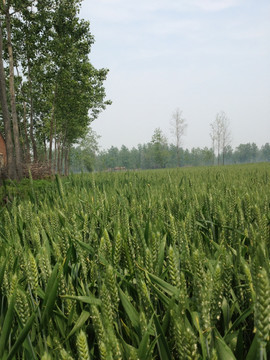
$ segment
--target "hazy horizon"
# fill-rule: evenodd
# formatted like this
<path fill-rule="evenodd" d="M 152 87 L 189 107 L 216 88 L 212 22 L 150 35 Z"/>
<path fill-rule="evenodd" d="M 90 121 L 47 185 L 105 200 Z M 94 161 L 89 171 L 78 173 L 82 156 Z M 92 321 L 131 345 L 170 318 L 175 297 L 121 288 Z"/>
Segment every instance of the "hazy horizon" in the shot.
<path fill-rule="evenodd" d="M 96 40 L 89 58 L 96 68 L 106 67 L 110 70 L 105 86 L 108 99 L 113 102 L 93 123 L 92 127 L 101 137 L 99 143 L 104 150 L 114 146 L 119 148 L 124 145 L 130 148 L 150 141 L 155 129 L 159 126 L 171 143 L 170 122 L 173 112 L 178 108 L 182 111 L 188 125 L 183 142 L 183 148 L 211 146 L 210 134 L 210 123 L 214 121 L 217 113 L 223 109 L 230 120 L 233 149 L 241 143 L 254 142 L 260 147 L 269 141 L 270 125 L 270 25 L 269 21 L 270 3 L 265 0 L 254 1 L 232 0 L 143 0 L 134 1 L 126 0 L 84 0 L 80 17 L 90 21 L 91 31 Z"/>

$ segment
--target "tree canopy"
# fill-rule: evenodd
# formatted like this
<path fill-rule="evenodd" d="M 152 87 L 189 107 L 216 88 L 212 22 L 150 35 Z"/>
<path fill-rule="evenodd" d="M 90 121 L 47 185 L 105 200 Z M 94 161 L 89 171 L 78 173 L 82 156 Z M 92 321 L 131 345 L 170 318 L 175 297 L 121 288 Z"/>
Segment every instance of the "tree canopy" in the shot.
<path fill-rule="evenodd" d="M 70 148 L 86 135 L 90 124 L 110 102 L 105 100 L 106 95 L 104 85 L 108 71 L 107 69 L 96 69 L 91 63 L 89 56 L 94 39 L 90 31 L 90 24 L 79 17 L 81 0 L 12 0 L 8 2 L 0 0 L 0 35 L 2 42 L 1 60 L 3 65 L 3 71 L 0 70 L 1 97 L 2 129 L 6 140 L 9 159 L 8 164 L 8 176 L 21 178 L 22 170 L 22 163 L 46 161 L 50 169 L 62 172 L 63 163 L 67 166 Z M 5 105 L 9 110 L 7 115 L 4 110 Z M 4 90 L 7 94 L 6 99 L 2 95 Z M 16 120 L 19 128 L 16 134 Z M 10 128 L 6 125 L 10 122 Z"/>
<path fill-rule="evenodd" d="M 162 148 L 159 144 L 155 144 L 158 146 L 154 147 L 151 141 L 145 144 L 140 144 L 136 147 L 129 149 L 124 145 L 119 149 L 116 147 L 112 147 L 107 150 L 103 150 L 99 152 L 96 151 L 95 156 L 91 156 L 93 168 L 98 171 L 124 167 L 126 169 L 141 169 L 170 168 L 178 167 L 178 156 L 180 153 L 181 161 L 181 166 L 209 166 L 218 164 L 218 157 L 214 153 L 213 149 L 209 147 L 194 147 L 190 149 L 185 149 L 180 147 L 179 151 L 175 144 L 163 144 Z M 244 163 L 265 162 L 270 161 L 270 146 L 268 142 L 260 148 L 254 143 L 239 144 L 235 149 L 228 147 L 225 154 L 224 159 L 225 164 L 237 164 Z M 75 171 L 87 170 L 84 167 L 79 167 L 72 157 L 71 162 L 71 168 Z"/>

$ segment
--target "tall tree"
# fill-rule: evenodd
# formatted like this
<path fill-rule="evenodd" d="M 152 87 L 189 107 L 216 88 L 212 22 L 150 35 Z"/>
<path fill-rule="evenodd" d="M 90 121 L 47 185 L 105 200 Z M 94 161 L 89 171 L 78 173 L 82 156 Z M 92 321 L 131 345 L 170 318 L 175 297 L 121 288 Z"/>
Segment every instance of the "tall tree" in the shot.
<path fill-rule="evenodd" d="M 7 152 L 7 173 L 8 177 L 13 179 L 17 177 L 15 161 L 14 160 L 14 146 L 12 136 L 11 122 L 8 105 L 7 96 L 6 86 L 5 73 L 3 62 L 3 44 L 2 27 L 2 23 L 0 20 L 0 99 L 4 124 L 5 137 Z"/>
<path fill-rule="evenodd" d="M 119 166 L 126 167 L 124 168 L 129 168 L 130 166 L 130 152 L 128 148 L 124 145 L 122 145 L 120 150 L 119 153 Z"/>
<path fill-rule="evenodd" d="M 220 158 L 222 154 L 222 164 L 224 165 L 225 162 L 226 148 L 230 145 L 231 141 L 231 134 L 229 126 L 229 120 L 227 116 L 224 111 L 220 111 L 216 116 L 216 118 L 214 122 L 210 124 L 211 128 L 211 131 L 210 136 L 212 141 L 213 151 L 217 150 L 217 155 L 218 164 L 219 166 L 221 160 Z"/>
<path fill-rule="evenodd" d="M 99 113 L 109 102 L 104 101 L 105 95 L 105 91 L 103 86 L 103 82 L 106 78 L 108 70 L 104 69 L 97 70 L 91 64 L 88 57 L 93 40 L 89 27 L 89 23 L 78 18 L 80 0 L 62 0 L 57 10 L 54 15 L 54 28 L 57 35 L 53 47 L 52 55 L 57 66 L 56 82 L 57 88 L 54 115 L 56 128 L 57 132 L 55 141 L 59 144 L 58 158 L 67 153 L 72 145 L 80 138 L 84 136 L 90 123 L 97 117 Z M 62 160 L 58 163 L 62 164 Z"/>
<path fill-rule="evenodd" d="M 270 144 L 268 143 L 267 143 L 261 147 L 261 160 L 264 161 L 268 161 L 269 163 L 270 159 Z"/>
<path fill-rule="evenodd" d="M 168 156 L 168 142 L 166 136 L 165 136 L 160 128 L 156 128 L 152 137 L 151 142 L 151 148 L 154 162 L 153 165 L 154 168 L 165 168 Z"/>
<path fill-rule="evenodd" d="M 177 157 L 177 166 L 180 167 L 180 147 L 182 144 L 182 139 L 185 133 L 187 126 L 186 120 L 183 118 L 182 114 L 183 112 L 177 108 L 173 114 L 172 116 L 171 123 L 171 132 L 174 138 L 175 142 Z"/>
<path fill-rule="evenodd" d="M 0 9 L 1 11 L 1 16 L 3 16 L 5 21 L 7 38 L 7 47 L 9 67 L 9 84 L 10 100 L 11 110 L 12 124 L 14 144 L 15 151 L 15 155 L 16 173 L 18 178 L 21 179 L 23 174 L 22 165 L 20 139 L 18 120 L 17 113 L 16 105 L 15 88 L 14 62 L 13 49 L 12 38 L 11 19 L 11 15 L 10 10 L 12 5 L 16 5 L 16 0 L 14 4 L 10 1 L 2 0 Z M 13 12 L 16 13 L 16 8 Z M 23 3 L 25 5 L 23 0 L 22 4 Z"/>
<path fill-rule="evenodd" d="M 89 60 L 89 55 L 93 41 L 90 29 L 89 23 L 79 18 L 81 0 L 0 0 L 0 11 L 1 19 L 4 25 L 3 34 L 4 43 L 2 57 L 9 66 L 9 86 L 7 98 L 11 100 L 10 106 L 13 126 L 11 126 L 16 156 L 10 157 L 16 161 L 17 171 L 20 177 L 20 138 L 24 152 L 23 157 L 25 161 L 48 161 L 51 169 L 53 161 L 53 143 L 55 148 L 55 163 L 61 173 L 63 164 L 68 164 L 68 157 L 71 146 L 86 134 L 89 125 L 110 102 L 105 100 L 105 90 L 103 84 L 107 75 L 108 69 L 95 69 Z M 22 76 L 16 78 L 14 68 L 18 69 Z M 17 113 L 18 108 L 22 109 L 21 113 Z M 2 76 L 5 84 L 4 70 Z M 19 80 L 20 86 L 16 86 Z"/>
<path fill-rule="evenodd" d="M 245 144 L 240 144 L 235 150 L 235 155 L 234 153 L 237 162 L 244 163 L 250 162 L 251 163 L 256 162 L 258 157 L 258 148 L 256 144 L 254 143 L 249 143 Z"/>

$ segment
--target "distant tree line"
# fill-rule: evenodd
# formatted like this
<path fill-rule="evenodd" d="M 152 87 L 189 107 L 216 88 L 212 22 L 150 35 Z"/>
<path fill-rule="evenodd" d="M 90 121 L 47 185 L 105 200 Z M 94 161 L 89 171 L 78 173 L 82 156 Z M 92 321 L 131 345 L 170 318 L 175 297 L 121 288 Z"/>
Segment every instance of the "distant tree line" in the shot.
<path fill-rule="evenodd" d="M 169 144 L 166 138 L 160 129 L 156 129 L 150 142 L 146 144 L 140 144 L 136 147 L 130 149 L 124 145 L 119 149 L 113 146 L 107 150 L 97 152 L 97 141 L 93 139 L 94 135 L 92 131 L 90 138 L 79 146 L 71 149 L 70 158 L 71 162 L 70 166 L 72 171 L 76 172 L 93 170 L 102 171 L 119 167 L 124 167 L 127 169 L 144 169 L 173 168 L 179 166 L 179 159 L 181 159 L 181 166 L 199 166 L 225 164 L 237 164 L 244 163 L 265 162 L 270 161 L 270 144 L 268 143 L 259 148 L 255 143 L 251 143 L 241 144 L 234 149 L 229 145 L 225 146 L 222 152 L 216 153 L 213 148 L 207 147 L 201 148 L 197 147 L 190 150 L 182 147 L 178 148 L 176 144 Z M 223 159 L 222 163 L 219 159 Z"/>
<path fill-rule="evenodd" d="M 156 150 L 152 143 L 147 143 L 149 144 L 140 145 L 136 148 L 129 149 L 124 145 L 119 149 L 116 147 L 112 147 L 106 151 L 100 152 L 96 157 L 94 166 L 96 170 L 105 170 L 109 168 L 120 167 L 125 167 L 128 169 L 139 169 L 172 168 L 178 166 L 178 152 L 176 146 L 172 144 L 163 146 Z M 249 143 L 245 144 L 241 144 L 233 150 L 230 146 L 226 151 L 224 164 L 232 164 L 249 163 L 270 161 L 270 145 L 268 142 L 260 148 L 254 143 Z M 196 147 L 198 148 L 186 149 L 180 148 L 181 166 L 201 166 L 218 164 L 218 159 L 211 148 L 206 147 L 202 148 Z"/>

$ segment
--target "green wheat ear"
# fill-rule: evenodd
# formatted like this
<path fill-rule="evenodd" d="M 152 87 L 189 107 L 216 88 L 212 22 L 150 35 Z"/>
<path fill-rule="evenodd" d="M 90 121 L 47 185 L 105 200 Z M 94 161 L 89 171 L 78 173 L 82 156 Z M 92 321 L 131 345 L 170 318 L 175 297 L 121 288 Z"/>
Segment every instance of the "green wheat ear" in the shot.
<path fill-rule="evenodd" d="M 100 313 L 97 307 L 98 306 L 92 305 L 91 308 L 91 312 L 93 324 L 94 329 L 97 340 L 99 343 L 103 341 L 105 344 L 105 332 L 103 324 Z"/>
<path fill-rule="evenodd" d="M 115 243 L 114 252 L 113 263 L 115 267 L 119 266 L 121 256 L 121 252 L 122 238 L 120 232 L 118 231 L 116 236 Z"/>
<path fill-rule="evenodd" d="M 258 339 L 261 347 L 264 348 L 269 340 L 270 334 L 270 287 L 269 278 L 267 272 L 264 268 L 260 268 L 257 277 L 257 295 L 255 305 L 255 328 L 258 334 Z"/>
<path fill-rule="evenodd" d="M 108 289 L 110 293 L 111 298 L 113 307 L 116 309 L 117 309 L 119 300 L 118 291 L 116 283 L 116 276 L 114 272 L 114 268 L 110 265 L 108 265 L 106 269 L 106 273 L 105 282 Z"/>
<path fill-rule="evenodd" d="M 100 296 L 100 297 L 102 301 L 102 306 L 101 310 L 107 325 L 109 325 L 113 326 L 114 312 L 113 306 L 112 305 L 110 293 L 105 284 L 103 283 L 101 287 Z"/>
<path fill-rule="evenodd" d="M 100 359 L 103 360 L 113 360 L 112 353 L 110 351 L 108 352 L 105 344 L 102 340 L 99 344 Z"/>
<path fill-rule="evenodd" d="M 27 255 L 26 256 L 25 260 L 27 276 L 29 284 L 35 295 L 37 294 L 38 285 L 39 279 L 38 270 L 35 257 L 34 256 L 30 250 L 29 250 Z"/>
<path fill-rule="evenodd" d="M 89 351 L 88 347 L 87 340 L 85 333 L 81 330 L 77 337 L 77 343 L 76 341 L 79 358 L 81 360 L 90 360 Z"/>
<path fill-rule="evenodd" d="M 41 359 L 42 360 L 52 360 L 52 358 L 49 353 L 46 352 L 46 354 L 45 352 Z"/>
<path fill-rule="evenodd" d="M 172 285 L 177 287 L 180 288 L 181 286 L 180 270 L 179 261 L 179 255 L 171 245 L 170 246 L 168 250 L 168 264 L 169 274 L 171 281 Z"/>
<path fill-rule="evenodd" d="M 17 289 L 16 307 L 18 313 L 22 322 L 23 326 L 26 324 L 27 320 L 30 316 L 30 309 L 27 296 L 26 295 L 21 289 Z"/>
<path fill-rule="evenodd" d="M 61 360 L 74 360 L 74 358 L 69 355 L 66 351 L 65 349 L 61 349 L 60 352 Z"/>
<path fill-rule="evenodd" d="M 222 278 L 222 273 L 221 268 L 219 264 L 217 264 L 213 278 L 213 286 L 211 300 L 210 307 L 211 305 L 211 321 L 213 325 L 219 320 L 220 316 L 222 302 L 223 296 L 222 297 L 224 288 Z"/>
<path fill-rule="evenodd" d="M 138 356 L 137 351 L 133 346 L 129 351 L 129 359 L 132 360 L 139 360 Z"/>

